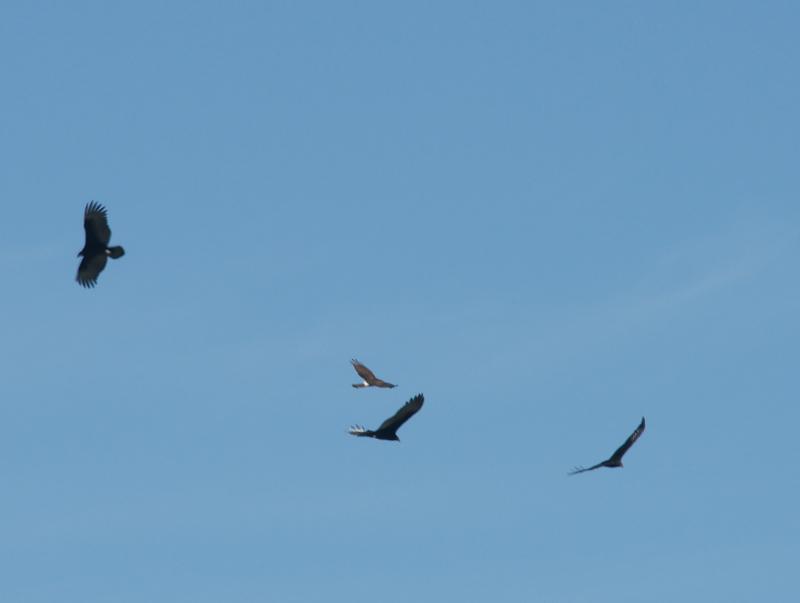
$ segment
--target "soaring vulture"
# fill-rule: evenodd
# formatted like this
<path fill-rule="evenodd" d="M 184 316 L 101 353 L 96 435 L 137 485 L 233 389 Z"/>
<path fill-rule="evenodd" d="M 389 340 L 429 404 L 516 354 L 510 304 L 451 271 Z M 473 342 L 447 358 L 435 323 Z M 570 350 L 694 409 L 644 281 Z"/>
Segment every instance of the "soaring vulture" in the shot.
<path fill-rule="evenodd" d="M 620 447 L 614 452 L 610 458 L 595 465 L 588 468 L 577 467 L 568 475 L 573 475 L 579 473 L 594 470 L 601 467 L 608 467 L 610 468 L 623 467 L 622 458 L 628 450 L 638 439 L 645 429 L 645 419 L 643 416 L 640 424 Z"/>
<path fill-rule="evenodd" d="M 76 280 L 81 286 L 91 288 L 96 285 L 99 275 L 105 268 L 108 256 L 115 260 L 125 254 L 124 249 L 120 246 L 108 247 L 111 231 L 108 225 L 106 208 L 93 201 L 86 205 L 84 215 L 85 245 L 78 255 L 83 257 L 78 269 Z"/>
<path fill-rule="evenodd" d="M 352 426 L 349 431 L 350 434 L 361 437 L 370 437 L 383 440 L 399 441 L 396 431 L 409 419 L 420 410 L 424 402 L 424 398 L 423 394 L 418 394 L 403 405 L 394 415 L 383 422 L 377 430 L 368 430 L 361 426 Z"/>
<path fill-rule="evenodd" d="M 376 377 L 372 371 L 356 359 L 352 359 L 351 363 L 358 375 L 362 378 L 363 382 L 358 384 L 352 384 L 352 387 L 357 388 L 371 387 L 394 388 L 395 384 L 388 383 Z"/>

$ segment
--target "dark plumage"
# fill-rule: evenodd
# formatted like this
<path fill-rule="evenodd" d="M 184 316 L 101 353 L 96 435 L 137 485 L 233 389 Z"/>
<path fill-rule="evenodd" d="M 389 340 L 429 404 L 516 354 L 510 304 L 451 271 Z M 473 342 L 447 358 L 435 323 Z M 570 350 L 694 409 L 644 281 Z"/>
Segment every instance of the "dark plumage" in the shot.
<path fill-rule="evenodd" d="M 423 394 L 418 394 L 403 405 L 394 415 L 383 422 L 377 430 L 367 430 L 362 426 L 354 426 L 350 428 L 349 433 L 356 436 L 363 437 L 372 437 L 377 439 L 386 440 L 399 441 L 396 431 L 409 419 L 420 410 L 424 402 L 424 398 Z"/>
<path fill-rule="evenodd" d="M 362 378 L 363 382 L 359 384 L 352 384 L 352 387 L 357 388 L 371 387 L 390 388 L 396 387 L 395 384 L 389 383 L 377 378 L 371 370 L 357 360 L 352 358 L 351 363 L 358 375 Z"/>
<path fill-rule="evenodd" d="M 78 255 L 83 257 L 78 269 L 76 280 L 81 286 L 90 288 L 95 286 L 99 275 L 105 267 L 108 257 L 115 259 L 123 256 L 125 252 L 121 246 L 108 247 L 111 231 L 108 225 L 106 208 L 93 201 L 86 205 L 84 215 L 85 245 Z"/>
<path fill-rule="evenodd" d="M 610 468 L 623 467 L 622 458 L 627 451 L 638 439 L 645 429 L 645 419 L 643 416 L 640 424 L 622 445 L 614 452 L 610 458 L 602 462 L 588 468 L 576 467 L 569 475 L 590 471 L 602 467 L 608 467 Z"/>

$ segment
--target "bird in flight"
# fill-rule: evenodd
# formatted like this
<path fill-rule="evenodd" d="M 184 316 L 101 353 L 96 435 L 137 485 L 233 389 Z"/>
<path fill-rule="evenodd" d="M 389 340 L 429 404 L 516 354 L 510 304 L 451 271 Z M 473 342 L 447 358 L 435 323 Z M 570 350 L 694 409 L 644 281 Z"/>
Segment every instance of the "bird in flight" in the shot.
<path fill-rule="evenodd" d="M 645 429 L 645 419 L 643 416 L 640 424 L 621 446 L 612 454 L 610 458 L 595 465 L 587 468 L 577 467 L 568 474 L 573 475 L 580 473 L 597 469 L 601 467 L 608 467 L 610 468 L 623 467 L 622 458 L 628 450 L 638 439 Z"/>
<path fill-rule="evenodd" d="M 420 410 L 424 402 L 424 398 L 423 394 L 418 394 L 407 402 L 391 417 L 385 420 L 377 430 L 368 430 L 361 426 L 352 426 L 348 432 L 352 435 L 362 437 L 370 437 L 383 440 L 399 441 L 396 431 L 409 419 Z"/>
<path fill-rule="evenodd" d="M 96 285 L 99 275 L 105 267 L 108 257 L 115 259 L 123 256 L 125 252 L 121 246 L 108 247 L 111 231 L 108 225 L 106 208 L 93 201 L 86 205 L 84 215 L 85 245 L 78 255 L 83 257 L 78 269 L 76 280 L 83 287 L 91 288 Z"/>
<path fill-rule="evenodd" d="M 377 378 L 371 370 L 357 360 L 352 358 L 351 363 L 358 375 L 362 378 L 363 382 L 358 384 L 352 384 L 352 387 L 357 388 L 371 387 L 390 388 L 396 387 L 395 384 L 389 383 Z"/>

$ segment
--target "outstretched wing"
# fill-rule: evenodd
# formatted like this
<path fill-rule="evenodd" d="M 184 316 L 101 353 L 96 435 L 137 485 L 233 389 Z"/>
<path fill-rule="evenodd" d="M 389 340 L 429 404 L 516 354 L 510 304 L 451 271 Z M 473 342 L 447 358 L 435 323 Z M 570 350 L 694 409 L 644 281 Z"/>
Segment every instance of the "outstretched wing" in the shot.
<path fill-rule="evenodd" d="M 381 380 L 383 379 L 375 378 L 373 382 L 371 382 L 371 385 L 382 388 L 393 388 L 397 385 Z"/>
<path fill-rule="evenodd" d="M 357 360 L 355 359 L 351 359 L 351 363 L 359 376 L 365 381 L 369 384 L 373 383 L 377 380 L 374 374 L 371 370 Z"/>
<path fill-rule="evenodd" d="M 366 429 L 360 425 L 353 425 L 348 431 L 351 435 L 363 437 L 370 436 L 374 434 L 374 432 Z"/>
<path fill-rule="evenodd" d="M 600 468 L 605 464 L 602 462 L 593 466 L 586 468 L 579 466 L 574 468 L 573 471 L 569 472 L 568 475 L 573 475 L 594 470 Z"/>
<path fill-rule="evenodd" d="M 407 402 L 391 417 L 384 421 L 376 431 L 385 431 L 389 433 L 394 433 L 398 429 L 409 419 L 420 410 L 424 402 L 424 398 L 423 394 L 418 394 Z"/>
<path fill-rule="evenodd" d="M 613 462 L 617 462 L 621 460 L 624 455 L 628 450 L 636 441 L 638 439 L 645 429 L 645 419 L 643 416 L 639 425 L 623 444 L 613 454 L 609 460 Z"/>
<path fill-rule="evenodd" d="M 107 255 L 103 252 L 84 256 L 79 266 L 76 279 L 79 284 L 84 287 L 91 288 L 96 285 L 99 275 L 105 267 L 107 262 Z"/>
<path fill-rule="evenodd" d="M 86 205 L 84 217 L 84 226 L 86 234 L 86 248 L 99 247 L 105 248 L 108 244 L 111 234 L 107 219 L 107 210 L 100 204 L 93 201 Z"/>

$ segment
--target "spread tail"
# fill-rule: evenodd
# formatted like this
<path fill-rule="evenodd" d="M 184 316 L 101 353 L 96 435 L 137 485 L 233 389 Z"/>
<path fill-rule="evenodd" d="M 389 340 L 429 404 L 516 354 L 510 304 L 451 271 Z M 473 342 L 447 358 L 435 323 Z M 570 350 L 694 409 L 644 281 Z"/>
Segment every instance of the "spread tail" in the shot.
<path fill-rule="evenodd" d="M 120 246 L 108 247 L 108 255 L 113 259 L 117 259 L 121 257 L 125 254 L 124 248 Z"/>

